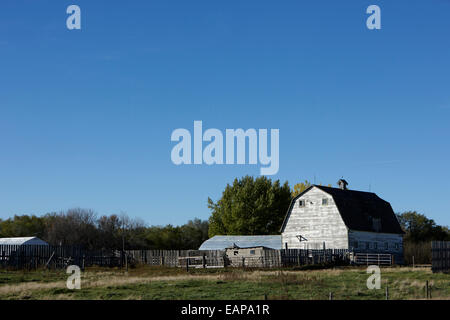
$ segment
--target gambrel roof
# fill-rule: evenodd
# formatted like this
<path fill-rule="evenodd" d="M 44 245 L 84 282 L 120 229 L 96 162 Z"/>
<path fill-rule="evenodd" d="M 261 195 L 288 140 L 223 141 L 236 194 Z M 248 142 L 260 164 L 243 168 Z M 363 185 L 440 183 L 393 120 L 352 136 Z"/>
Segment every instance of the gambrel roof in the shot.
<path fill-rule="evenodd" d="M 389 202 L 378 197 L 375 193 L 351 190 L 344 190 L 337 188 L 313 185 L 301 193 L 292 200 L 281 229 L 282 233 L 289 218 L 290 213 L 296 200 L 314 187 L 316 187 L 332 196 L 343 221 L 349 230 L 375 232 L 385 233 L 402 234 L 404 233 Z M 380 224 L 378 229 L 374 229 L 374 219 L 376 219 Z"/>

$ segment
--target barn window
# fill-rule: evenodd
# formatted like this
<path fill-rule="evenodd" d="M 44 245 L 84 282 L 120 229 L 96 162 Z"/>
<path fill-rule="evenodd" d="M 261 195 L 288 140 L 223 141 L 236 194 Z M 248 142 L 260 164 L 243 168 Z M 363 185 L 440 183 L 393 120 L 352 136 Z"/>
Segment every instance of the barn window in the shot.
<path fill-rule="evenodd" d="M 370 249 L 370 242 L 366 242 L 366 249 Z"/>
<path fill-rule="evenodd" d="M 399 245 L 397 242 L 395 245 L 395 249 L 398 250 L 399 250 Z"/>
<path fill-rule="evenodd" d="M 255 255 L 255 250 L 250 250 L 250 254 L 253 255 Z"/>
<path fill-rule="evenodd" d="M 299 207 L 304 207 L 305 205 L 305 200 L 299 200 Z"/>
<path fill-rule="evenodd" d="M 323 198 L 322 201 L 322 205 L 328 205 L 328 198 Z"/>
<path fill-rule="evenodd" d="M 389 245 L 388 242 L 385 242 L 385 250 L 388 250 L 389 249 Z"/>
<path fill-rule="evenodd" d="M 381 219 L 377 218 L 373 218 L 372 221 L 372 225 L 375 232 L 380 232 L 381 230 Z"/>
<path fill-rule="evenodd" d="M 374 249 L 378 249 L 378 243 L 376 242 L 374 242 Z"/>
<path fill-rule="evenodd" d="M 234 254 L 235 256 L 239 254 L 239 252 L 238 251 L 234 251 Z"/>

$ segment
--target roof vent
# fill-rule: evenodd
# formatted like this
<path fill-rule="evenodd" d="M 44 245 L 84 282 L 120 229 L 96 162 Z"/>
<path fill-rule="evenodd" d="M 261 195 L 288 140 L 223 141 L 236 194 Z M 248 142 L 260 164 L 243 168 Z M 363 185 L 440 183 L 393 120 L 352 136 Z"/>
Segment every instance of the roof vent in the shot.
<path fill-rule="evenodd" d="M 338 184 L 339 188 L 342 190 L 347 190 L 347 188 L 348 182 L 342 178 L 342 179 L 339 180 L 337 184 Z"/>

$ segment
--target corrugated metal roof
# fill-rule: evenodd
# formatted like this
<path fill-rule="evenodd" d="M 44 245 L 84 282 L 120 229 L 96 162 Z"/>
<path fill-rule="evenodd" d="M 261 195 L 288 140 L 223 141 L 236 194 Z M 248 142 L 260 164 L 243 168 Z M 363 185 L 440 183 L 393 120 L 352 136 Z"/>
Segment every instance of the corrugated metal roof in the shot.
<path fill-rule="evenodd" d="M 199 250 L 223 250 L 227 248 L 231 247 L 235 244 L 239 247 L 243 248 L 250 247 L 258 247 L 263 246 L 268 248 L 277 249 L 282 249 L 281 235 L 259 235 L 255 236 L 215 236 L 207 240 L 200 246 Z"/>
<path fill-rule="evenodd" d="M 48 245 L 48 243 L 36 237 L 18 237 L 14 238 L 0 238 L 0 245 Z"/>

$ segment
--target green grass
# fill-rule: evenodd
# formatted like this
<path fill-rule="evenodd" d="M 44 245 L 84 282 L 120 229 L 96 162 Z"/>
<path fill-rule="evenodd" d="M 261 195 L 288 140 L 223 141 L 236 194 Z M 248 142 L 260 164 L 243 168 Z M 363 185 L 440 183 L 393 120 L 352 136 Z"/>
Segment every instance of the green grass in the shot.
<path fill-rule="evenodd" d="M 271 299 L 328 299 L 329 293 L 333 292 L 334 299 L 359 299 L 380 300 L 385 299 L 385 287 L 389 286 L 390 299 L 423 299 L 425 295 L 425 282 L 428 280 L 432 288 L 432 298 L 437 299 L 450 299 L 450 275 L 442 274 L 433 274 L 427 269 L 395 268 L 382 268 L 382 288 L 378 290 L 369 290 L 366 285 L 368 275 L 365 268 L 353 268 L 345 267 L 333 269 L 313 270 L 281 270 L 201 269 L 192 270 L 188 273 L 181 268 L 160 268 L 143 267 L 131 270 L 127 273 L 121 270 L 101 269 L 90 269 L 82 274 L 82 290 L 68 290 L 65 285 L 67 275 L 63 272 L 46 271 L 24 272 L 0 272 L 0 299 L 103 299 L 107 300 L 122 299 L 162 299 L 166 300 L 179 299 L 228 299 L 261 300 L 266 295 Z"/>

